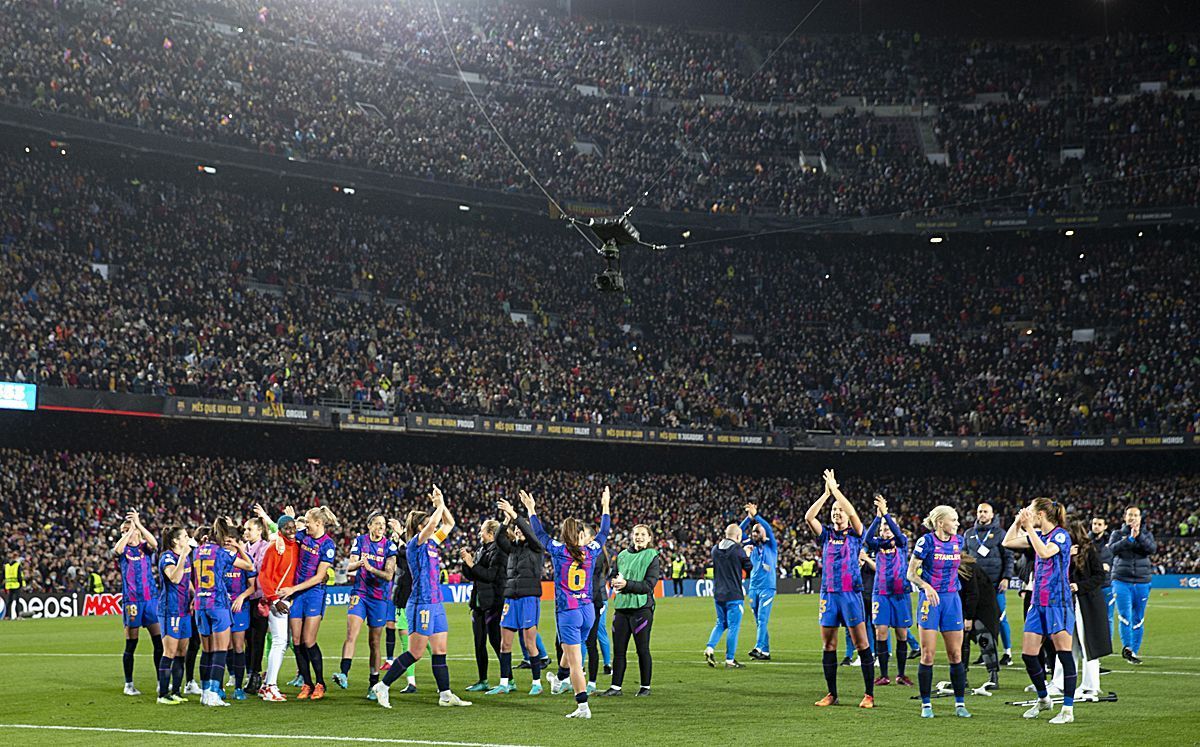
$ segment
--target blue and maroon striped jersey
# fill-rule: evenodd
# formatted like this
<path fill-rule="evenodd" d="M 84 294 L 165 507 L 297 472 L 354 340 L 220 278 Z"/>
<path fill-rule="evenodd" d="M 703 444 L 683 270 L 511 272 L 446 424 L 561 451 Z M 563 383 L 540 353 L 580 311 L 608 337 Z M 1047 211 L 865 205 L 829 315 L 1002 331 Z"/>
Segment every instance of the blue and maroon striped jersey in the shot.
<path fill-rule="evenodd" d="M 596 557 L 600 555 L 610 531 L 610 518 L 608 514 L 603 514 L 599 529 L 593 541 L 580 548 L 583 556 L 583 563 L 574 560 L 565 544 L 550 537 L 536 515 L 530 515 L 530 526 L 550 557 L 553 567 L 556 604 L 556 611 L 576 610 L 592 604 L 591 589 Z"/>
<path fill-rule="evenodd" d="M 409 598 L 410 604 L 436 604 L 444 602 L 440 582 L 440 558 L 438 534 L 421 544 L 418 537 L 411 538 L 406 545 L 406 556 L 412 578 L 412 588 Z"/>
<path fill-rule="evenodd" d="M 129 543 L 118 557 L 118 564 L 121 575 L 123 598 L 124 603 L 148 603 L 157 599 L 157 588 L 154 577 L 153 557 L 145 542 L 135 545 Z"/>
<path fill-rule="evenodd" d="M 295 583 L 299 584 L 313 577 L 322 562 L 333 564 L 336 556 L 336 543 L 327 533 L 319 538 L 313 538 L 305 530 L 301 530 L 296 533 L 295 539 L 299 547 L 297 568 L 295 574 Z M 323 577 L 314 588 L 323 588 L 327 582 Z"/>
<path fill-rule="evenodd" d="M 921 578 L 939 593 L 957 593 L 960 588 L 958 572 L 962 553 L 965 547 L 965 540 L 959 535 L 953 535 L 945 540 L 939 539 L 935 532 L 930 532 L 917 539 L 912 557 L 922 559 Z"/>
<path fill-rule="evenodd" d="M 172 583 L 166 574 L 168 567 L 177 565 L 179 558 L 173 551 L 167 550 L 159 554 L 158 567 L 163 579 L 163 588 L 159 598 L 158 611 L 160 618 L 173 617 L 180 617 L 190 615 L 192 611 L 191 606 L 193 598 L 192 587 L 192 558 L 189 553 L 183 560 L 184 572 L 178 584 Z"/>
<path fill-rule="evenodd" d="M 862 591 L 862 582 L 859 555 L 862 545 L 862 537 L 850 526 L 843 530 L 837 530 L 831 525 L 825 525 L 820 535 L 819 540 L 822 546 L 822 577 L 821 590 L 830 593 Z"/>
<path fill-rule="evenodd" d="M 222 547 L 212 542 L 207 542 L 196 549 L 193 559 L 193 568 L 196 603 L 196 609 L 215 610 L 230 609 L 230 592 L 228 584 L 228 574 L 233 568 L 234 557 Z"/>
<path fill-rule="evenodd" d="M 226 580 L 230 601 L 244 593 L 250 585 L 249 580 L 257 577 L 257 571 L 247 571 L 236 567 L 231 564 L 226 574 Z M 232 559 L 236 559 L 236 552 L 226 549 L 225 552 L 230 555 Z"/>
<path fill-rule="evenodd" d="M 372 540 L 368 532 L 357 537 L 351 555 L 357 555 L 366 563 L 379 570 L 383 570 L 388 559 L 398 555 L 398 546 L 386 535 L 376 542 Z M 392 582 L 385 581 L 361 567 L 356 573 L 353 594 L 367 599 L 386 600 L 391 598 Z"/>
<path fill-rule="evenodd" d="M 1068 607 L 1073 606 L 1069 577 L 1070 569 L 1070 552 L 1072 544 L 1068 531 L 1060 527 L 1056 527 L 1047 533 L 1037 532 L 1045 545 L 1058 545 L 1060 551 L 1052 557 L 1044 559 L 1038 555 L 1035 559 L 1032 604 L 1044 607 Z"/>
<path fill-rule="evenodd" d="M 877 516 L 866 531 L 864 537 L 864 544 L 869 552 L 874 553 L 876 568 L 873 594 L 878 595 L 897 595 L 911 592 L 911 584 L 907 577 L 907 567 L 908 563 L 907 550 L 908 539 L 900 530 L 889 514 L 883 516 L 894 536 L 891 540 L 884 540 L 876 536 L 881 522 Z"/>

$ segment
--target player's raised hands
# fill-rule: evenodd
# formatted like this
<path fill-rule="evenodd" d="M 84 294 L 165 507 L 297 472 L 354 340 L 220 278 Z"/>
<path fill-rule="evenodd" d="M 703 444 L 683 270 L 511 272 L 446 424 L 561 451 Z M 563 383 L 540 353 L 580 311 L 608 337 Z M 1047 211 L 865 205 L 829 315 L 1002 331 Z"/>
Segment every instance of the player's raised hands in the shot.
<path fill-rule="evenodd" d="M 754 503 L 748 503 L 744 505 L 744 509 L 749 517 L 754 517 L 757 513 L 757 505 Z"/>
<path fill-rule="evenodd" d="M 533 515 L 535 512 L 535 502 L 532 496 L 524 490 L 519 490 L 519 499 L 529 515 Z"/>
<path fill-rule="evenodd" d="M 887 502 L 881 494 L 875 494 L 874 499 L 874 504 L 877 510 L 877 515 L 881 517 L 888 513 L 888 509 Z"/>
<path fill-rule="evenodd" d="M 609 486 L 606 485 L 603 490 L 601 498 L 602 514 L 610 514 L 610 509 L 611 495 Z"/>
<path fill-rule="evenodd" d="M 497 506 L 502 513 L 510 520 L 516 520 L 517 514 L 512 504 L 507 499 L 501 499 L 497 502 Z"/>
<path fill-rule="evenodd" d="M 831 469 L 827 469 L 822 472 L 826 483 L 826 487 L 830 490 L 836 490 L 840 487 L 836 479 L 834 471 Z"/>
<path fill-rule="evenodd" d="M 444 497 L 441 490 L 435 484 L 432 488 L 431 497 L 434 507 L 440 509 L 445 506 Z"/>

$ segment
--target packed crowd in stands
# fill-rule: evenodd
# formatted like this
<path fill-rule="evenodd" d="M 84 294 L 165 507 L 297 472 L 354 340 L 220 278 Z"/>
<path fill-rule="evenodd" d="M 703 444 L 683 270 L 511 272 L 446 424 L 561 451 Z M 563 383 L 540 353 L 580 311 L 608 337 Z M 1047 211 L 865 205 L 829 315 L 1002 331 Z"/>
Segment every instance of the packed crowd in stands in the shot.
<path fill-rule="evenodd" d="M 103 390 L 278 402 L 356 401 L 365 408 L 655 426 L 910 435 L 1084 435 L 1120 432 L 1191 433 L 1200 428 L 1200 322 L 1194 297 L 1194 237 L 961 237 L 937 247 L 912 239 L 827 239 L 797 237 L 627 257 L 627 294 L 599 295 L 589 286 L 597 262 L 582 239 L 562 227 L 411 218 L 295 199 L 219 191 L 198 175 L 198 183 L 147 181 L 132 173 L 95 172 L 55 153 L 0 157 L 6 178 L 0 186 L 0 250 L 6 270 L 0 277 L 0 379 Z M 1073 341 L 1081 328 L 1095 330 L 1093 341 Z M 929 334 L 928 344 L 913 344 L 913 334 Z"/>
<path fill-rule="evenodd" d="M 276 515 L 289 503 L 301 511 L 317 503 L 329 506 L 341 522 L 333 534 L 344 557 L 354 536 L 362 532 L 367 514 L 377 508 L 394 517 L 425 506 L 431 484 L 442 488 L 459 526 L 442 548 L 447 567 L 457 567 L 458 548 L 476 543 L 474 528 L 496 514 L 495 502 L 525 488 L 537 497 L 543 516 L 554 523 L 570 514 L 591 522 L 597 521 L 599 495 L 605 484 L 613 487 L 614 546 L 621 546 L 634 523 L 650 524 L 662 549 L 686 557 L 692 577 L 702 575 L 713 542 L 720 540 L 724 526 L 745 517 L 741 505 L 752 500 L 772 523 L 781 544 L 780 567 L 787 571 L 811 551 L 812 539 L 801 517 L 822 488 L 819 474 L 803 479 L 647 474 L 613 474 L 376 462 L 289 463 L 202 457 L 0 450 L 0 484 L 10 505 L 0 523 L 0 558 L 26 557 L 26 577 L 35 591 L 80 589 L 91 571 L 101 572 L 109 589 L 120 588 L 115 566 L 106 551 L 117 541 L 120 521 L 129 510 L 139 511 L 143 522 L 155 533 L 174 523 L 191 527 L 210 522 L 219 512 L 246 519 L 257 502 Z M 1200 573 L 1200 543 L 1179 537 L 1178 525 L 1197 521 L 1198 478 L 1143 475 L 1050 478 L 1021 475 L 971 478 L 839 475 L 844 491 L 866 516 L 873 492 L 886 494 L 902 528 L 920 535 L 919 520 L 933 505 L 945 502 L 956 507 L 968 527 L 978 501 L 991 501 L 1001 521 L 1010 521 L 1014 511 L 1037 496 L 1050 495 L 1066 503 L 1070 514 L 1086 521 L 1098 514 L 1118 526 L 1125 505 L 1138 504 L 1160 547 L 1155 562 L 1161 572 Z"/>
<path fill-rule="evenodd" d="M 511 4 L 446 4 L 442 20 L 464 66 L 497 82 L 481 91 L 490 115 L 521 156 L 554 194 L 566 198 L 627 205 L 648 190 L 647 205 L 671 210 L 845 216 L 1200 205 L 1200 155 L 1183 133 L 1200 125 L 1200 102 L 1168 93 L 1122 102 L 1088 97 L 1134 94 L 1136 80 L 1161 80 L 1177 92 L 1197 83 L 1197 38 L 1119 36 L 1105 42 L 1019 44 L 926 38 L 894 32 L 873 37 L 803 37 L 781 47 L 758 75 L 750 75 L 779 42 L 567 19 Z M 122 4 L 37 0 L 6 5 L 0 45 L 9 51 L 0 62 L 0 101 L 294 157 L 349 164 L 417 178 L 520 192 L 535 192 L 463 90 L 436 78 L 453 67 L 432 4 L 296 0 L 265 6 L 230 1 L 198 6 L 167 0 L 138 0 Z M 921 100 L 942 104 L 969 101 L 973 92 L 1006 94 L 1010 101 L 981 108 L 951 106 L 930 124 L 950 164 L 930 164 L 911 118 L 875 116 L 860 105 Z M 1059 147 L 1085 144 L 1083 158 L 1062 163 Z M 848 98 L 854 103 L 833 116 L 814 107 Z M 584 96 L 574 85 L 600 86 L 613 96 Z M 824 156 L 824 169 L 801 163 L 800 154 Z M 701 93 L 733 97 L 733 101 L 702 101 Z M 599 151 L 585 154 L 575 143 L 595 144 Z"/>

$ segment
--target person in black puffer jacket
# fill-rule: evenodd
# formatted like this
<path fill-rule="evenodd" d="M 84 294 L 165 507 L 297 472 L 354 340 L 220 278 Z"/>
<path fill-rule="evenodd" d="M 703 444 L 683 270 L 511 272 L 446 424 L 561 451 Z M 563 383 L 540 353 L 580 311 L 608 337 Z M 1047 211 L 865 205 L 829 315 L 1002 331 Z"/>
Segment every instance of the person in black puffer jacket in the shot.
<path fill-rule="evenodd" d="M 500 523 L 492 518 L 482 524 L 479 535 L 482 546 L 473 555 L 466 547 L 460 550 L 464 575 L 474 582 L 469 601 L 472 617 L 476 661 L 479 679 L 475 684 L 466 689 L 470 692 L 484 692 L 490 688 L 488 680 L 488 656 L 487 647 L 489 643 L 499 658 L 501 651 L 500 621 L 502 614 L 504 588 L 507 578 L 507 555 L 498 547 L 496 536 L 500 529 Z"/>
<path fill-rule="evenodd" d="M 540 617 L 541 586 L 544 548 L 536 538 L 526 518 L 518 515 L 510 502 L 501 499 L 498 504 L 505 517 L 504 527 L 496 535 L 497 546 L 507 557 L 507 568 L 503 596 L 500 654 L 501 680 L 498 686 L 487 691 L 490 696 L 516 691 L 512 681 L 512 647 L 516 632 L 520 630 L 529 652 L 537 652 L 537 627 Z M 531 655 L 531 663 L 533 683 L 529 694 L 539 694 L 542 690 L 540 679 L 541 659 Z"/>

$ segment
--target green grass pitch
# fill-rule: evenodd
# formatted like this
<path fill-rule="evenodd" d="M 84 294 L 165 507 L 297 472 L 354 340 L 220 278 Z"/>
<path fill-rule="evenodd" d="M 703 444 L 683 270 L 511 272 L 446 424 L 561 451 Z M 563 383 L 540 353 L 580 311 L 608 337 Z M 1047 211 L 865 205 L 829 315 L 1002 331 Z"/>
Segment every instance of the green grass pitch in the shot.
<path fill-rule="evenodd" d="M 1103 677 L 1103 689 L 1118 692 L 1119 702 L 1077 705 L 1077 723 L 1060 727 L 1020 718 L 1021 710 L 1004 702 L 1023 698 L 1027 677 L 1020 664 L 1003 670 L 1000 691 L 992 698 L 968 696 L 971 722 L 952 717 L 952 698 L 935 699 L 936 720 L 920 720 L 911 688 L 878 687 L 875 711 L 857 709 L 863 683 L 856 667 L 839 669 L 844 706 L 817 710 L 811 703 L 823 695 L 815 596 L 780 596 L 772 620 L 773 663 L 750 662 L 744 655 L 753 644 L 754 622 L 746 619 L 737 651 L 748 668 L 734 672 L 706 667 L 701 654 L 714 617 L 710 599 L 660 599 L 653 637 L 655 676 L 651 698 L 630 697 L 637 684 L 636 660 L 632 660 L 624 698 L 594 700 L 592 721 L 568 721 L 562 717 L 573 708 L 570 695 L 528 697 L 529 671 L 517 670 L 518 692 L 507 696 L 473 696 L 474 708 L 438 709 L 427 659 L 416 666 L 420 692 L 413 696 L 393 695 L 391 712 L 366 700 L 366 635 L 361 636 L 349 690 L 339 690 L 328 676 L 336 671 L 345 629 L 344 609 L 331 609 L 320 635 L 331 694 L 322 702 L 263 703 L 255 697 L 223 709 L 202 708 L 196 701 L 171 708 L 154 704 L 155 678 L 147 636 L 138 649 L 135 682 L 145 695 L 137 699 L 121 695 L 121 628 L 116 617 L 0 622 L 0 664 L 5 692 L 0 704 L 0 735 L 11 744 L 187 744 L 199 739 L 248 744 L 315 743 L 286 738 L 297 735 L 341 739 L 342 744 L 367 743 L 551 745 L 740 744 L 998 744 L 1200 744 L 1200 593 L 1154 591 L 1150 600 L 1143 666 L 1135 668 L 1112 656 L 1104 662 L 1115 671 Z M 467 606 L 446 605 L 451 622 L 450 661 L 453 687 L 460 692 L 476 680 Z M 544 604 L 545 638 L 552 642 L 552 607 Z M 934 679 L 949 679 L 944 655 L 939 653 Z M 142 734 L 80 730 L 84 728 L 153 730 Z M 294 660 L 288 653 L 283 672 L 290 678 Z M 17 725 L 71 727 L 64 729 L 28 729 Z M 270 735 L 273 739 L 248 739 L 244 734 Z M 498 680 L 498 665 L 492 661 L 491 679 Z M 1021 610 L 1014 594 L 1009 610 Z"/>

